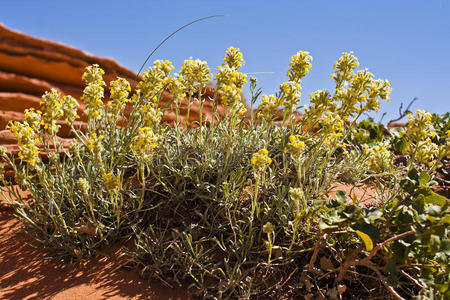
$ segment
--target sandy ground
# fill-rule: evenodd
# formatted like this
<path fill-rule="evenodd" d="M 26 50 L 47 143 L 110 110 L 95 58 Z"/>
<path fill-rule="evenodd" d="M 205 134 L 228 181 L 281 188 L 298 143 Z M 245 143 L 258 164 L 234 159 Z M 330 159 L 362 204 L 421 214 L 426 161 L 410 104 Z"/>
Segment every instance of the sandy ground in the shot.
<path fill-rule="evenodd" d="M 43 251 L 32 247 L 28 244 L 29 238 L 20 232 L 20 222 L 12 216 L 12 211 L 5 203 L 4 199 L 0 199 L 0 299 L 53 299 L 57 300 L 84 299 L 188 299 L 186 289 L 172 289 L 155 282 L 149 282 L 141 278 L 137 270 L 131 270 L 120 268 L 120 263 L 116 258 L 120 251 L 119 247 L 110 249 L 107 255 L 94 258 L 87 263 L 68 266 L 61 262 L 45 259 L 46 255 Z M 375 195 L 374 191 L 354 187 L 341 184 L 334 187 L 329 196 L 334 197 L 335 190 L 344 190 L 348 196 L 354 194 L 366 205 L 370 205 Z"/>
<path fill-rule="evenodd" d="M 57 300 L 104 299 L 188 299 L 186 291 L 182 289 L 171 289 L 156 282 L 149 282 L 139 277 L 138 271 L 122 269 L 116 257 L 121 248 L 111 249 L 109 255 L 97 257 L 82 265 L 78 264 L 71 266 L 65 265 L 54 260 L 45 260 L 45 253 L 32 247 L 26 243 L 30 240 L 20 231 L 20 223 L 11 215 L 12 211 L 2 203 L 0 207 L 0 299 L 53 299 Z"/>

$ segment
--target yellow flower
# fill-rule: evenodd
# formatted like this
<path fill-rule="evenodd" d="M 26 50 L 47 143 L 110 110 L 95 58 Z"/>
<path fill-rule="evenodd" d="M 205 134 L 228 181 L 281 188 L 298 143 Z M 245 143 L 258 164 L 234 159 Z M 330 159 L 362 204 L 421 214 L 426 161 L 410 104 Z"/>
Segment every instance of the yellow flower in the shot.
<path fill-rule="evenodd" d="M 129 83 L 126 79 L 118 77 L 117 80 L 110 82 L 110 93 L 111 101 L 108 102 L 108 106 L 112 114 L 113 115 L 117 115 L 120 111 L 124 109 L 126 105 L 126 103 L 130 101 L 128 98 L 131 88 Z"/>
<path fill-rule="evenodd" d="M 268 222 L 263 226 L 262 231 L 263 229 L 263 233 L 269 234 L 273 232 L 275 230 L 275 226 L 272 223 Z"/>
<path fill-rule="evenodd" d="M 103 69 L 100 68 L 98 64 L 93 64 L 93 65 L 86 67 L 86 71 L 82 76 L 82 78 L 85 82 L 88 85 L 92 84 L 105 85 L 105 82 L 104 82 L 102 77 L 105 73 Z"/>
<path fill-rule="evenodd" d="M 243 65 L 245 64 L 245 61 L 243 60 L 243 56 L 239 48 L 229 47 L 226 51 L 226 53 L 223 58 L 224 62 L 223 66 L 228 66 L 237 70 Z"/>
<path fill-rule="evenodd" d="M 258 173 L 264 170 L 266 166 L 270 165 L 272 163 L 272 159 L 269 157 L 267 148 L 266 150 L 265 148 L 261 149 L 252 155 L 251 163 L 256 171 Z"/>
<path fill-rule="evenodd" d="M 233 84 L 229 85 L 223 85 L 220 90 L 221 98 L 222 102 L 225 106 L 232 107 L 236 103 L 241 102 L 241 95 L 240 97 L 241 90 L 238 88 Z"/>
<path fill-rule="evenodd" d="M 153 132 L 150 127 L 144 127 L 139 129 L 139 133 L 134 139 L 134 143 L 131 147 L 138 155 L 144 161 L 149 159 L 154 154 L 154 150 L 157 146 L 157 143 L 160 137 Z"/>
<path fill-rule="evenodd" d="M 142 106 L 141 111 L 144 117 L 147 126 L 157 126 L 160 122 L 162 118 L 163 114 L 160 110 L 156 105 L 155 103 L 151 104 L 147 104 Z"/>
<path fill-rule="evenodd" d="M 373 171 L 378 172 L 389 170 L 393 168 L 393 156 L 392 152 L 387 149 L 389 145 L 385 142 L 386 143 L 380 143 L 380 142 L 374 146 L 370 148 L 366 144 L 364 149 L 368 158 L 367 159 L 367 165 L 369 169 Z"/>
<path fill-rule="evenodd" d="M 203 86 L 212 79 L 212 75 L 211 75 L 209 66 L 208 66 L 206 61 L 202 61 L 198 59 L 194 60 L 190 59 L 191 60 L 185 60 L 181 67 L 180 74 L 182 75 L 185 82 L 184 85 L 192 89 Z"/>
<path fill-rule="evenodd" d="M 120 177 L 121 176 L 115 176 L 111 173 L 106 173 L 102 175 L 103 180 L 104 178 L 104 183 L 108 190 L 114 190 L 122 187 L 122 183 Z"/>
<path fill-rule="evenodd" d="M 257 117 L 261 117 L 268 121 L 272 119 L 277 112 L 279 107 L 280 103 L 279 99 L 276 96 L 272 95 L 263 95 L 262 98 L 261 104 L 259 104 L 257 109 L 258 113 Z"/>
<path fill-rule="evenodd" d="M 312 61 L 312 56 L 309 55 L 309 52 L 304 51 L 300 51 L 296 53 L 298 54 L 293 55 L 290 59 L 290 63 L 289 64 L 290 68 L 287 73 L 287 77 L 288 76 L 290 81 L 299 82 L 300 82 L 303 77 L 308 73 L 309 73 L 309 70 L 312 66 L 310 62 Z"/>
<path fill-rule="evenodd" d="M 83 78 L 87 85 L 83 91 L 83 96 L 82 94 L 81 100 L 86 103 L 84 113 L 88 118 L 88 122 L 90 123 L 94 120 L 98 120 L 102 118 L 104 114 L 103 107 L 104 87 L 105 83 L 102 78 L 104 71 L 98 67 L 100 66 L 94 64 L 94 65 L 86 67 L 87 71 L 83 74 Z"/>
<path fill-rule="evenodd" d="M 291 154 L 295 160 L 299 160 L 300 157 L 303 153 L 306 147 L 305 143 L 301 140 L 302 136 L 300 135 L 290 135 L 289 138 L 288 148 L 287 152 Z"/>
<path fill-rule="evenodd" d="M 300 91 L 301 87 L 299 83 L 294 81 L 290 81 L 283 83 L 280 87 L 281 91 L 283 92 L 283 96 L 280 100 L 280 104 L 285 106 L 288 110 L 292 111 L 295 107 L 300 101 L 300 97 L 301 95 Z"/>
<path fill-rule="evenodd" d="M 36 111 L 32 108 L 28 109 L 26 109 L 25 112 L 24 123 L 28 124 L 35 132 L 39 132 L 40 130 L 40 126 L 42 121 L 41 118 L 42 113 L 38 110 Z"/>
<path fill-rule="evenodd" d="M 345 81 L 349 81 L 355 68 L 359 66 L 359 63 L 357 59 L 353 54 L 353 52 L 348 53 L 344 52 L 338 61 L 334 64 L 333 69 L 334 67 L 335 71 L 331 76 L 336 82 L 336 89 L 341 88 Z"/>
<path fill-rule="evenodd" d="M 417 143 L 425 140 L 430 137 L 434 137 L 436 133 L 433 125 L 431 121 L 432 117 L 430 113 L 424 110 L 417 110 L 415 118 L 412 114 L 408 114 L 409 119 L 406 130 L 405 135 L 408 139 L 412 141 Z"/>
<path fill-rule="evenodd" d="M 86 141 L 87 148 L 91 151 L 92 151 L 96 154 L 100 153 L 103 149 L 103 146 L 101 142 L 104 138 L 102 135 L 99 135 L 98 138 L 96 133 L 91 133 L 89 137 Z"/>
<path fill-rule="evenodd" d="M 75 98 L 71 96 L 64 96 L 61 101 L 61 108 L 63 112 L 63 116 L 62 118 L 66 120 L 69 124 L 71 124 L 79 117 L 77 114 L 77 109 L 79 105 Z"/>

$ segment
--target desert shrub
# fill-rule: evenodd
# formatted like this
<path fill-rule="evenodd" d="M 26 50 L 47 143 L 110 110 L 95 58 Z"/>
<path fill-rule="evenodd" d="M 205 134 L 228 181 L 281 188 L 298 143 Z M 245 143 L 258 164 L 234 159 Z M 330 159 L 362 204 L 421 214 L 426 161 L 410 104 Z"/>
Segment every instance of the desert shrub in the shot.
<path fill-rule="evenodd" d="M 28 110 L 24 122 L 12 122 L 9 127 L 18 139 L 20 149 L 18 165 L 6 153 L 1 154 L 15 169 L 17 182 L 21 188 L 30 190 L 34 200 L 28 202 L 21 199 L 12 186 L 8 191 L 17 198 L 12 205 L 31 237 L 58 255 L 77 260 L 88 257 L 106 245 L 131 239 L 136 244 L 125 253 L 147 276 L 159 278 L 168 285 L 188 282 L 196 295 L 209 298 L 298 297 L 327 297 L 331 299 L 356 297 L 443 298 L 449 295 L 449 200 L 432 192 L 434 171 L 448 152 L 448 142 L 436 144 L 433 140 L 436 130 L 429 112 L 418 111 L 401 135 L 410 158 L 407 164 L 395 167 L 392 140 L 380 136 L 379 128 L 368 121 L 356 127 L 359 117 L 365 112 L 378 110 L 381 99 L 389 100 L 390 88 L 388 81 L 376 79 L 366 70 L 355 70 L 360 65 L 353 53 L 344 53 L 335 64 L 332 76 L 336 84 L 334 91 L 320 90 L 310 95 L 311 106 L 304 108 L 302 119 L 296 119 L 293 112 L 299 109 L 301 82 L 311 67 L 312 58 L 308 52 L 299 52 L 290 58 L 287 80 L 276 95 L 262 95 L 261 104 L 247 113 L 239 95 L 247 77 L 239 71 L 244 59 L 237 48 L 229 48 L 216 75 L 217 87 L 212 118 L 188 122 L 191 104 L 199 100 L 201 112 L 204 103 L 201 96 L 204 86 L 213 77 L 205 61 L 185 60 L 179 75 L 169 75 L 173 68 L 168 61 L 157 61 L 143 76 L 132 97 L 129 84 L 120 78 L 110 83 L 111 99 L 104 106 L 103 71 L 96 65 L 89 67 L 83 77 L 87 84 L 82 100 L 86 105 L 87 128 L 75 128 L 77 102 L 52 90 L 43 96 L 43 112 Z M 338 190 L 335 197 L 330 197 L 330 190 L 338 180 L 371 187 L 376 193 L 376 205 L 360 203 L 360 199 Z M 162 123 L 159 101 L 164 90 L 172 92 L 176 120 L 172 127 Z M 56 136 L 58 129 L 57 120 L 67 120 L 76 138 L 68 145 L 63 144 Z M 260 95 L 255 78 L 251 78 L 252 106 Z M 180 98 L 189 100 L 185 119 L 180 119 Z M 216 111 L 219 103 L 225 108 L 223 118 Z M 48 155 L 48 163 L 44 163 L 41 153 Z M 439 140 L 449 140 L 447 131 Z M 281 110 L 282 122 L 275 121 Z"/>

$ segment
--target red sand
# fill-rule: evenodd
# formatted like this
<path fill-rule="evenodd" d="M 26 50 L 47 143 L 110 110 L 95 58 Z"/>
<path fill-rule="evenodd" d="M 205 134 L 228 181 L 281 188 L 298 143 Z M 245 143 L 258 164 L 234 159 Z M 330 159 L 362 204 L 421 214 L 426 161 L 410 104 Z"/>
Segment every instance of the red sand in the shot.
<path fill-rule="evenodd" d="M 79 264 L 71 266 L 65 265 L 54 260 L 45 260 L 45 253 L 26 244 L 30 239 L 20 232 L 20 222 L 11 215 L 12 211 L 7 209 L 6 205 L 0 205 L 0 299 L 55 299 L 59 300 L 78 299 L 188 299 L 185 289 L 172 289 L 155 282 L 149 282 L 139 277 L 138 271 L 120 269 L 120 264 L 115 257 L 120 253 L 120 249 L 112 249 L 111 254 L 103 257 L 97 257 L 84 264 Z"/>
<path fill-rule="evenodd" d="M 54 260 L 44 260 L 46 256 L 44 251 L 32 247 L 25 243 L 31 240 L 20 231 L 20 222 L 11 215 L 12 211 L 0 198 L 0 299 L 55 299 L 59 300 L 80 299 L 188 299 L 186 290 L 181 288 L 171 289 L 157 282 L 149 282 L 139 277 L 138 271 L 120 268 L 120 263 L 116 258 L 120 252 L 120 248 L 112 249 L 108 255 L 96 257 L 83 264 L 69 266 Z M 374 191 L 357 188 L 353 189 L 350 185 L 339 184 L 335 186 L 330 194 L 333 198 L 335 190 L 345 190 L 347 195 L 356 194 L 360 201 L 366 205 L 373 201 Z"/>

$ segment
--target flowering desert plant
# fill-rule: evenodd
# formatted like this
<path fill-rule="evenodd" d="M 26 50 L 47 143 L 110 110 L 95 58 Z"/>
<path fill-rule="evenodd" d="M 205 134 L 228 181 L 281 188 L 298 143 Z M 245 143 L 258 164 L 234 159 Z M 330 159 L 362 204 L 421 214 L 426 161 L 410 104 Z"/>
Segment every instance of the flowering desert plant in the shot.
<path fill-rule="evenodd" d="M 261 104 L 247 115 L 240 95 L 247 79 L 240 69 L 244 62 L 240 49 L 230 47 L 216 75 L 217 89 L 213 98 L 213 116 L 207 121 L 202 114 L 204 87 L 213 76 L 206 62 L 191 59 L 184 62 L 179 74 L 171 75 L 173 67 L 169 61 L 157 61 L 143 75 L 135 92 L 121 77 L 109 84 L 111 98 L 105 104 L 103 72 L 98 65 L 89 66 L 83 77 L 86 83 L 83 98 L 87 127 L 77 126 L 77 102 L 52 90 L 43 96 L 42 112 L 27 110 L 24 122 L 11 123 L 9 127 L 18 140 L 20 152 L 18 165 L 3 150 L 2 157 L 15 169 L 17 182 L 22 189 L 29 189 L 35 200 L 28 202 L 21 200 L 15 188 L 10 186 L 9 192 L 17 197 L 12 204 L 31 237 L 59 255 L 74 259 L 84 259 L 107 244 L 132 239 L 136 245 L 126 254 L 146 274 L 160 279 L 169 285 L 190 281 L 193 292 L 199 296 L 215 298 L 297 297 L 348 298 L 355 296 L 407 298 L 446 297 L 449 292 L 449 200 L 432 191 L 435 170 L 444 156 L 448 156 L 448 144 L 433 142 L 434 128 L 426 112 L 417 112 L 401 137 L 410 156 L 409 164 L 396 166 L 392 163 L 394 147 L 391 140 L 380 135 L 376 141 L 365 139 L 363 144 L 353 142 L 358 119 L 364 112 L 377 111 L 382 99 L 388 100 L 391 88 L 388 81 L 377 79 L 366 70 L 355 70 L 360 65 L 353 53 L 344 53 L 334 66 L 335 91 L 320 90 L 310 95 L 310 103 L 299 120 L 294 114 L 301 100 L 301 82 L 311 69 L 312 56 L 303 50 L 291 57 L 286 80 L 276 95 L 263 95 Z M 372 187 L 378 205 L 370 205 L 340 191 L 330 198 L 330 189 L 339 181 Z M 164 90 L 171 92 L 176 119 L 172 127 L 160 122 L 165 110 L 159 104 Z M 69 144 L 56 137 L 61 120 L 67 122 L 75 137 Z M 196 123 L 188 122 L 193 101 L 200 103 L 200 118 Z M 260 95 L 256 78 L 250 78 L 253 104 Z M 217 111 L 220 104 L 225 109 L 222 118 Z M 182 111 L 180 102 L 187 101 L 187 109 Z M 281 108 L 282 122 L 275 124 Z M 41 154 L 47 154 L 48 162 L 44 162 Z"/>

